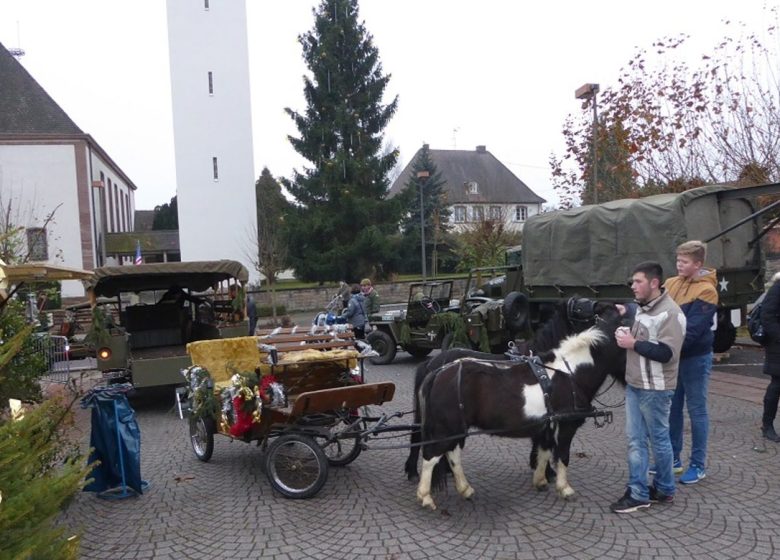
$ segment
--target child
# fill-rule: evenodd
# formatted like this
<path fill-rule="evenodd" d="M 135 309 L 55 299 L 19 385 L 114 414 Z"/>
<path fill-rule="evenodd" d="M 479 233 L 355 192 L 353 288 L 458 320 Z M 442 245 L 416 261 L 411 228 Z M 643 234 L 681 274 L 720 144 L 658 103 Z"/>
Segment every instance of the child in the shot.
<path fill-rule="evenodd" d="M 675 473 L 684 472 L 680 456 L 683 444 L 683 406 L 686 402 L 691 425 L 692 441 L 689 467 L 680 478 L 681 484 L 694 484 L 705 477 L 708 431 L 707 395 L 713 355 L 713 326 L 718 303 L 717 280 L 715 269 L 705 269 L 706 245 L 700 241 L 688 241 L 678 247 L 676 253 L 676 264 L 678 275 L 667 280 L 663 286 L 682 310 L 686 318 L 686 327 L 679 365 L 678 382 L 672 401 L 669 421 Z"/>

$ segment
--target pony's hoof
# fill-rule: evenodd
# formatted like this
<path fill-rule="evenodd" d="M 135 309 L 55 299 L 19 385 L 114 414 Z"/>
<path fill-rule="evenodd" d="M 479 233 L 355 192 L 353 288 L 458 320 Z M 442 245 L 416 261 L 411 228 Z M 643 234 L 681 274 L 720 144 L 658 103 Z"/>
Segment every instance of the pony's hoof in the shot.
<path fill-rule="evenodd" d="M 540 492 L 547 491 L 549 487 L 546 481 L 542 483 L 535 483 L 534 486 L 535 489 Z"/>
<path fill-rule="evenodd" d="M 437 508 L 434 501 L 433 500 L 430 496 L 426 496 L 420 500 L 423 508 L 428 508 L 432 511 L 435 511 Z"/>
<path fill-rule="evenodd" d="M 564 488 L 558 489 L 558 493 L 560 497 L 567 501 L 574 500 L 576 496 L 574 490 L 570 487 L 566 487 Z"/>
<path fill-rule="evenodd" d="M 467 500 L 471 499 L 474 495 L 475 494 L 475 490 L 469 485 L 462 491 L 460 493 L 463 498 Z"/>

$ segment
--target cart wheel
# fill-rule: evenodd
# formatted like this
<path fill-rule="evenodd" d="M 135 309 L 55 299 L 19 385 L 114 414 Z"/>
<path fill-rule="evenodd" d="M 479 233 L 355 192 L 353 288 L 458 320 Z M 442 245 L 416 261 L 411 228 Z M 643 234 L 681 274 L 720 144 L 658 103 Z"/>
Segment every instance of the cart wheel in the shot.
<path fill-rule="evenodd" d="M 374 330 L 367 336 L 366 340 L 379 355 L 379 356 L 369 358 L 372 364 L 377 365 L 384 365 L 392 362 L 396 354 L 396 343 L 387 333 L 379 330 Z"/>
<path fill-rule="evenodd" d="M 205 462 L 209 461 L 213 453 L 214 443 L 215 423 L 214 419 L 210 418 L 199 417 L 190 419 L 189 425 L 190 429 L 190 440 L 195 456 L 201 461 Z"/>
<path fill-rule="evenodd" d="M 329 437 L 335 438 L 330 441 L 323 437 L 321 441 L 321 446 L 325 454 L 330 465 L 338 467 L 347 465 L 354 461 L 360 454 L 362 449 L 358 432 L 353 435 L 349 432 L 357 432 L 360 428 L 356 426 L 351 428 L 344 422 L 339 422 L 330 432 Z"/>
<path fill-rule="evenodd" d="M 280 437 L 271 443 L 265 458 L 266 474 L 272 487 L 287 498 L 300 499 L 308 498 L 316 495 L 325 483 L 328 473 L 328 460 L 323 450 L 311 437 L 300 434 L 287 434 Z"/>

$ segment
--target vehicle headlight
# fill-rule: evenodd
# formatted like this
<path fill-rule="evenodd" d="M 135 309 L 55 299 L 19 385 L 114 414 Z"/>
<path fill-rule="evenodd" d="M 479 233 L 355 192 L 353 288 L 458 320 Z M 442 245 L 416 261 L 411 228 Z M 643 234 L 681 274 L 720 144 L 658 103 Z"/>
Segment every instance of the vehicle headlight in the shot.
<path fill-rule="evenodd" d="M 108 347 L 104 347 L 99 349 L 97 355 L 99 359 L 104 360 L 108 360 L 111 356 L 111 351 Z"/>

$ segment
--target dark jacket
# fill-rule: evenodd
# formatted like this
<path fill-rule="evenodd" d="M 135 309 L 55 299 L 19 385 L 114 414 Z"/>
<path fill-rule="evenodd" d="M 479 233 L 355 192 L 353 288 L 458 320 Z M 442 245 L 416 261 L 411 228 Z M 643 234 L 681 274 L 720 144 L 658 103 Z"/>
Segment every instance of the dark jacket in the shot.
<path fill-rule="evenodd" d="M 780 281 L 775 281 L 768 291 L 764 299 L 761 311 L 761 322 L 768 337 L 768 342 L 765 347 L 765 358 L 763 370 L 765 374 L 773 376 L 780 376 Z"/>

